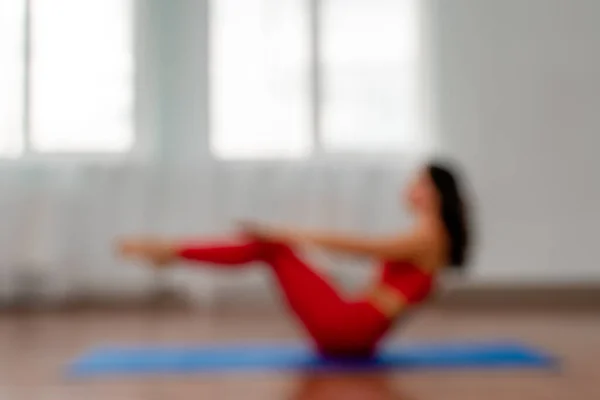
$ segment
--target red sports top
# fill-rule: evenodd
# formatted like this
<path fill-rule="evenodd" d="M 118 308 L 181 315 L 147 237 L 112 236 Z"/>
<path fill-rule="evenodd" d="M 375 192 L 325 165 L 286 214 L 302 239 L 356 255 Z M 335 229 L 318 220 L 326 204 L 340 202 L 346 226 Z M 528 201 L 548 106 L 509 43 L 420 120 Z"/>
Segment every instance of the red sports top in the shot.
<path fill-rule="evenodd" d="M 420 268 L 409 262 L 403 261 L 384 261 L 381 279 L 382 283 L 397 290 L 403 295 L 407 303 L 412 304 L 418 303 L 423 301 L 429 296 L 433 289 L 434 285 L 434 275 L 431 273 Z"/>

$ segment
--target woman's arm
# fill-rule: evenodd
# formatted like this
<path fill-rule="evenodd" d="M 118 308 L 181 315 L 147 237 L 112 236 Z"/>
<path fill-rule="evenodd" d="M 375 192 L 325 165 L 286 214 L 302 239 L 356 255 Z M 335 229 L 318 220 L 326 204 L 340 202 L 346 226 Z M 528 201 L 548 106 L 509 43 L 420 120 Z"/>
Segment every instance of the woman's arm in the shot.
<path fill-rule="evenodd" d="M 428 233 L 427 229 L 421 228 L 416 229 L 409 233 L 401 235 L 386 237 L 366 237 L 338 233 L 318 232 L 292 229 L 260 228 L 255 226 L 245 231 L 258 238 L 271 241 L 279 241 L 291 243 L 308 243 L 332 251 L 354 255 L 385 259 L 411 259 L 418 256 L 428 249 L 431 237 Z"/>
<path fill-rule="evenodd" d="M 305 232 L 307 233 L 299 233 L 298 237 L 299 241 L 303 241 L 332 251 L 354 255 L 361 256 L 392 260 L 397 259 L 411 259 L 418 256 L 427 247 L 427 237 L 419 231 L 407 234 L 388 237 L 364 237 L 333 233 Z"/>

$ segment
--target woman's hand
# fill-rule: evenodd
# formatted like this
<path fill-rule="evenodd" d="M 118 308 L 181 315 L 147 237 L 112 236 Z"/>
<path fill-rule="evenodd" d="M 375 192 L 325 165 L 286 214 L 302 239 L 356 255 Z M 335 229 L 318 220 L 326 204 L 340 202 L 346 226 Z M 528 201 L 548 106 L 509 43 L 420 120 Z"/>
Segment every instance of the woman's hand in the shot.
<path fill-rule="evenodd" d="M 266 242 L 294 243 L 301 240 L 301 235 L 296 231 L 280 228 L 269 227 L 250 222 L 241 222 L 240 225 L 242 233 L 247 236 L 253 239 Z"/>
<path fill-rule="evenodd" d="M 150 238 L 135 238 L 120 241 L 118 245 L 118 251 L 120 255 L 126 258 L 137 258 L 149 262 L 158 267 L 164 267 L 170 264 L 176 260 L 176 253 L 173 246 L 165 242 Z"/>

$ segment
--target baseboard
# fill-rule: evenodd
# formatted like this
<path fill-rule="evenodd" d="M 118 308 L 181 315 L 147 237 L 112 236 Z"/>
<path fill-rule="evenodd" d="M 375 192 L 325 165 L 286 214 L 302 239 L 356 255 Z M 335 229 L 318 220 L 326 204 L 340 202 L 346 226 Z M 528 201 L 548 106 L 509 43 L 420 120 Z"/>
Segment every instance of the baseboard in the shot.
<path fill-rule="evenodd" d="M 467 310 L 500 309 L 513 311 L 526 310 L 545 310 L 549 311 L 568 310 L 580 310 L 585 311 L 600 310 L 600 283 L 588 284 L 583 284 L 525 285 L 482 285 L 456 289 L 435 298 L 431 301 L 431 306 L 442 309 L 451 310 Z"/>
<path fill-rule="evenodd" d="M 539 285 L 517 286 L 510 285 L 478 286 L 458 288 L 434 297 L 426 306 L 430 308 L 449 311 L 465 311 L 504 310 L 513 312 L 528 311 L 595 311 L 600 311 L 600 284 L 574 284 L 570 285 L 537 286 Z M 164 292 L 154 296 L 125 298 L 89 297 L 82 297 L 54 303 L 43 303 L 32 301 L 25 303 L 7 303 L 1 307 L 3 312 L 68 312 L 94 310 L 102 310 L 118 312 L 140 310 L 168 311 L 183 310 L 231 312 L 252 309 L 261 311 L 282 309 L 278 301 L 273 301 L 273 296 L 258 293 L 255 297 L 244 296 L 243 301 L 237 298 L 218 299 L 210 303 L 194 301 L 189 297 L 176 292 Z"/>

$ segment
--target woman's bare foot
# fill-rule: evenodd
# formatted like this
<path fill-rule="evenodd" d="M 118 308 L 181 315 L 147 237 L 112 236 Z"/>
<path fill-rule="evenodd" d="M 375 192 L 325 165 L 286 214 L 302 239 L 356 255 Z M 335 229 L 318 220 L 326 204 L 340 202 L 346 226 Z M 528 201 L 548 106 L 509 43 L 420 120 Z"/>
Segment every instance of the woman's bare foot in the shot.
<path fill-rule="evenodd" d="M 155 239 L 149 238 L 133 238 L 120 241 L 117 246 L 118 253 L 125 258 L 134 259 L 140 259 L 149 262 L 157 267 L 165 267 L 171 264 L 176 260 L 177 256 L 175 248 L 172 244 Z"/>

